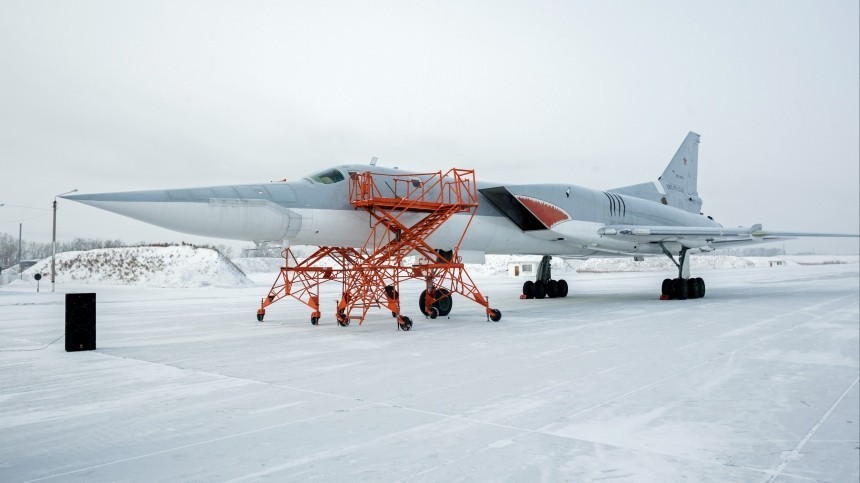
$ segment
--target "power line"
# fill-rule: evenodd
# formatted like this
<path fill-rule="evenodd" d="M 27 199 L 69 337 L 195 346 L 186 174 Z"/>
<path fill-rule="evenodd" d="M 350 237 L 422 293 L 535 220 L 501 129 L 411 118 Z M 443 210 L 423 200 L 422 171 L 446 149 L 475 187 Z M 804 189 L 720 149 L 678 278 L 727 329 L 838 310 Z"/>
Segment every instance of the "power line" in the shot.
<path fill-rule="evenodd" d="M 25 221 L 27 221 L 48 216 L 50 215 L 50 213 L 46 213 L 27 218 L 10 221 L 0 221 L 0 224 L 16 224 Z"/>
<path fill-rule="evenodd" d="M 51 208 L 42 208 L 27 206 L 4 203 L 3 206 L 7 206 L 12 207 L 26 209 L 36 210 L 51 211 Z"/>

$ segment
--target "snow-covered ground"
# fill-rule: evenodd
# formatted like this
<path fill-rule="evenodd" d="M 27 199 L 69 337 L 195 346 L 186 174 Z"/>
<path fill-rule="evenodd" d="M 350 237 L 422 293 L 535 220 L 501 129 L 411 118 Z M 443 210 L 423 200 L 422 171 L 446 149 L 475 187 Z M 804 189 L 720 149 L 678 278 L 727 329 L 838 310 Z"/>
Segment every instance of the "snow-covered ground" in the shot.
<path fill-rule="evenodd" d="M 372 311 L 364 324 L 338 328 L 333 318 L 335 285 L 323 291 L 323 321 L 312 327 L 308 308 L 292 300 L 270 306 L 264 323 L 257 323 L 253 315 L 275 273 L 248 287 L 155 288 L 148 286 L 58 284 L 57 293 L 38 293 L 31 281 L 0 287 L 0 481 L 243 481 L 270 478 L 276 481 L 594 481 L 857 481 L 860 463 L 859 409 L 860 275 L 857 264 L 711 269 L 698 274 L 708 281 L 706 298 L 686 301 L 658 301 L 660 282 L 673 271 L 634 273 L 555 273 L 570 282 L 567 299 L 519 300 L 520 280 L 496 274 L 474 274 L 476 282 L 504 316 L 500 323 L 487 322 L 480 307 L 457 297 L 451 317 L 431 321 L 416 317 L 419 283 L 402 286 L 405 312 L 416 320 L 412 332 L 399 332 L 385 310 Z M 98 351 L 64 353 L 62 339 L 44 349 L 45 345 L 63 334 L 63 291 L 95 291 L 98 298 Z"/>

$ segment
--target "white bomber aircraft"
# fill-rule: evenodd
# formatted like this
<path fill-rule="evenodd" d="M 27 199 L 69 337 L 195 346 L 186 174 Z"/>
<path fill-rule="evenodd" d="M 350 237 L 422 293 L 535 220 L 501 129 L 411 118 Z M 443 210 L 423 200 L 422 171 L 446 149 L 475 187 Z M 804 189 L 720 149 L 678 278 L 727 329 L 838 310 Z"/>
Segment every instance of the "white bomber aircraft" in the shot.
<path fill-rule="evenodd" d="M 569 289 L 565 281 L 552 279 L 549 262 L 553 256 L 568 258 L 668 256 L 678 268 L 678 278 L 663 280 L 662 295 L 675 300 L 705 296 L 705 281 L 690 276 L 689 254 L 723 248 L 783 240 L 801 236 L 859 236 L 854 234 L 783 232 L 764 230 L 761 225 L 728 229 L 700 212 L 702 201 L 697 192 L 698 149 L 701 136 L 690 131 L 660 177 L 653 181 L 609 190 L 597 190 L 569 184 L 508 184 L 478 181 L 479 205 L 459 250 L 465 261 L 482 259 L 484 254 L 525 254 L 544 255 L 535 280 L 524 282 L 524 298 L 565 297 Z M 367 213 L 352 206 L 348 194 L 350 173 L 409 176 L 411 172 L 372 165 L 346 165 L 330 168 L 297 181 L 260 184 L 93 194 L 65 195 L 69 199 L 169 229 L 195 235 L 247 241 L 362 248 L 370 232 Z M 436 250 L 449 251 L 456 246 L 470 217 L 457 214 L 426 240 Z"/>

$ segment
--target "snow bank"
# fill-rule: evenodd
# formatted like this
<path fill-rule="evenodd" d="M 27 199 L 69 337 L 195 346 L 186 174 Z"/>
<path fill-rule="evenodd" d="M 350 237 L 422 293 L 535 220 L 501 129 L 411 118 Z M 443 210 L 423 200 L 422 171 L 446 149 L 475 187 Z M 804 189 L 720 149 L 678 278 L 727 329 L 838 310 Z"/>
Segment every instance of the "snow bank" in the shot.
<path fill-rule="evenodd" d="M 144 246 L 59 253 L 56 257 L 57 283 L 109 284 L 176 288 L 216 286 L 237 286 L 252 285 L 250 281 L 239 268 L 215 250 L 188 246 L 148 247 Z M 51 269 L 51 259 L 47 258 L 24 271 L 25 284 L 33 280 L 33 275 L 40 273 L 49 278 Z"/>

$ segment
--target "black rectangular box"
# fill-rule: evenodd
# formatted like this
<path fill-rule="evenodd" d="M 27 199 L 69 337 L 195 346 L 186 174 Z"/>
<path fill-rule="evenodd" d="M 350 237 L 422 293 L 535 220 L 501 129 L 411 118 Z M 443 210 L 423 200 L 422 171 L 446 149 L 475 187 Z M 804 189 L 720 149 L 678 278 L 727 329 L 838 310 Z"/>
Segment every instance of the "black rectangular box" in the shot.
<path fill-rule="evenodd" d="M 65 296 L 65 348 L 66 352 L 92 350 L 96 350 L 96 293 L 70 293 Z"/>

